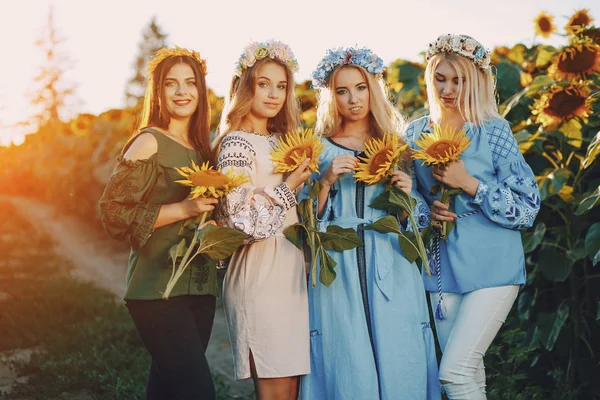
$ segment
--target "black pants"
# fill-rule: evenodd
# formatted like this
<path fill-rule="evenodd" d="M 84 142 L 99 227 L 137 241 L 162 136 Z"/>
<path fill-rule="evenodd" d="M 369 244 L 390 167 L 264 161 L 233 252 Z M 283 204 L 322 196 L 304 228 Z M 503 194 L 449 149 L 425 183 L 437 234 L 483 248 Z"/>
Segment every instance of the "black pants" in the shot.
<path fill-rule="evenodd" d="M 212 400 L 216 397 L 214 384 L 205 354 L 212 328 L 215 311 L 216 297 L 209 295 L 175 296 L 167 300 L 127 300 L 126 305 L 143 342 L 152 358 L 152 362 L 147 387 L 147 400 L 196 400 L 203 399 Z"/>

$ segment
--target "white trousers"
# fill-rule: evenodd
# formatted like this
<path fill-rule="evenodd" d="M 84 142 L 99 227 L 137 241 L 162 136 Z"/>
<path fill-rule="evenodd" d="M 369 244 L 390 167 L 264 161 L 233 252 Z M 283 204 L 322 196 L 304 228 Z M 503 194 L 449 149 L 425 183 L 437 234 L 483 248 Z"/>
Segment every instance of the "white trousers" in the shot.
<path fill-rule="evenodd" d="M 485 400 L 485 373 L 483 357 L 505 320 L 518 294 L 519 288 L 518 284 L 500 287 L 486 288 L 463 294 L 443 292 L 443 300 L 446 310 L 446 317 L 443 321 L 435 320 L 437 335 L 443 354 L 439 370 L 440 381 L 445 392 L 450 400 Z M 436 305 L 440 297 L 438 292 L 430 292 L 431 304 Z"/>

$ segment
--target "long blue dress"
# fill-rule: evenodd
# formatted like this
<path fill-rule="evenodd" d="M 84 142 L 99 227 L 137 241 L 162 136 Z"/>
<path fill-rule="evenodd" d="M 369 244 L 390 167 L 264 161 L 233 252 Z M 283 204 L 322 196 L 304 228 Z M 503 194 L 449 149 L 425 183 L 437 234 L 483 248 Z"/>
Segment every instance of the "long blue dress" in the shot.
<path fill-rule="evenodd" d="M 384 211 L 374 209 L 368 206 L 385 189 L 382 184 L 368 186 L 361 182 L 355 183 L 352 174 L 344 174 L 333 185 L 319 223 L 319 229 L 324 232 L 329 224 L 356 229 L 365 245 L 342 252 L 328 252 L 337 263 L 335 270 L 338 276 L 328 288 L 319 282 L 314 289 L 309 283 L 309 307 L 311 354 L 311 373 L 302 379 L 301 394 L 303 400 L 326 399 L 394 399 L 421 400 L 441 398 L 435 348 L 422 279 L 416 264 L 408 262 L 400 249 L 396 234 L 381 234 L 371 230 L 365 231 L 358 229 L 365 224 L 369 224 L 386 215 Z M 357 155 L 354 151 L 334 143 L 331 139 L 326 139 L 324 150 L 320 158 L 320 171 L 327 171 L 334 157 L 344 154 Z M 425 203 L 420 203 L 416 210 L 427 210 Z M 420 222 L 426 222 L 427 216 L 420 215 Z"/>

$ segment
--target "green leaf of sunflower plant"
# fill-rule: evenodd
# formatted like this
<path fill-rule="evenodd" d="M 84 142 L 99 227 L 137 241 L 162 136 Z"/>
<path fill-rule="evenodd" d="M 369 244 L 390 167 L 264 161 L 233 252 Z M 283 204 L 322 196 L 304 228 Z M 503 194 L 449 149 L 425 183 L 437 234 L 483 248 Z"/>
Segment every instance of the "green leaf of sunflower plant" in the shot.
<path fill-rule="evenodd" d="M 574 214 L 577 215 L 581 215 L 586 213 L 593 208 L 600 204 L 600 184 L 594 192 L 590 195 L 584 198 L 579 204 Z"/>
<path fill-rule="evenodd" d="M 351 228 L 344 228 L 334 225 L 328 225 L 325 233 L 319 232 L 320 240 L 322 245 L 325 249 L 337 251 L 338 252 L 355 248 L 363 245 L 362 241 L 355 230 Z"/>
<path fill-rule="evenodd" d="M 394 185 L 386 185 L 385 190 L 382 194 L 375 198 L 370 207 L 386 211 L 391 215 L 382 218 L 372 224 L 366 226 L 362 229 L 374 230 L 380 233 L 395 233 L 399 235 L 399 242 L 404 253 L 406 247 L 408 253 L 403 254 L 411 263 L 419 257 L 428 276 L 431 276 L 424 243 L 421 235 L 409 236 L 410 232 L 402 232 L 395 216 L 401 216 L 402 212 L 406 212 L 407 217 L 414 233 L 419 233 L 418 225 L 412 214 L 416 204 L 416 200 L 403 191 L 402 189 Z M 417 257 L 414 257 L 413 249 L 417 252 Z M 410 238 L 412 238 L 414 242 Z"/>
<path fill-rule="evenodd" d="M 533 251 L 538 247 L 542 240 L 544 236 L 546 231 L 546 225 L 542 222 L 537 223 L 533 233 L 522 232 L 522 238 L 523 246 L 525 254 L 529 253 Z"/>
<path fill-rule="evenodd" d="M 402 215 L 406 208 L 392 203 L 390 199 L 391 193 L 387 190 L 383 192 L 383 193 L 376 197 L 370 205 L 371 208 L 382 210 L 386 212 L 391 215 Z"/>
<path fill-rule="evenodd" d="M 592 264 L 595 265 L 600 261 L 600 222 L 596 222 L 591 226 L 587 232 L 585 240 L 585 246 L 586 252 L 589 257 L 592 261 Z"/>
<path fill-rule="evenodd" d="M 415 262 L 419 257 L 419 253 L 417 241 L 416 236 L 413 232 L 406 231 L 398 235 L 399 244 L 405 256 L 409 262 Z"/>
<path fill-rule="evenodd" d="M 305 226 L 301 223 L 296 223 L 289 226 L 283 231 L 285 237 L 293 244 L 299 249 L 302 249 L 302 245 L 304 238 L 308 235 L 308 231 Z"/>
<path fill-rule="evenodd" d="M 169 250 L 169 259 L 172 261 L 173 265 L 173 269 L 175 269 L 175 266 L 177 259 L 181 258 L 184 256 L 186 248 L 186 242 L 185 238 L 182 238 L 180 242 L 177 244 L 172 246 Z"/>
<path fill-rule="evenodd" d="M 332 284 L 337 275 L 334 269 L 337 264 L 329 254 L 322 248 L 321 248 L 320 252 L 320 256 L 321 266 L 319 274 L 319 279 L 321 283 L 328 287 Z"/>
<path fill-rule="evenodd" d="M 204 254 L 214 260 L 222 260 L 228 258 L 241 244 L 249 236 L 235 229 L 210 225 L 208 225 L 199 232 L 198 241 L 199 245 L 196 254 Z"/>
<path fill-rule="evenodd" d="M 379 233 L 393 233 L 400 234 L 401 232 L 400 226 L 396 217 L 392 215 L 387 216 L 383 217 L 371 224 L 365 225 L 362 230 L 374 230 Z"/>
<path fill-rule="evenodd" d="M 297 211 L 300 217 L 300 222 L 292 225 L 284 230 L 284 236 L 298 248 L 302 249 L 304 243 L 310 248 L 312 285 L 316 287 L 317 271 L 317 264 L 320 260 L 319 281 L 328 287 L 337 276 L 333 269 L 336 263 L 326 250 L 342 251 L 361 246 L 362 242 L 354 229 L 341 227 L 334 225 L 328 225 L 326 232 L 320 232 L 318 226 L 316 204 L 319 195 L 324 185 L 318 180 L 311 179 L 308 183 L 308 193 L 309 197 L 300 201 L 297 207 Z"/>
<path fill-rule="evenodd" d="M 596 134 L 587 149 L 586 156 L 582 163 L 582 167 L 585 169 L 592 165 L 596 158 L 600 152 L 600 131 L 596 133 Z"/>

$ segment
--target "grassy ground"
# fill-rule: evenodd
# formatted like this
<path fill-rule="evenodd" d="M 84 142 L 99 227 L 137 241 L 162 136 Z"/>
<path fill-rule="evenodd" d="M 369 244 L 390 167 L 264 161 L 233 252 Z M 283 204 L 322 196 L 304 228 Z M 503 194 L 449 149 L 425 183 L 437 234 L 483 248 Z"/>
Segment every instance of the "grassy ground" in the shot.
<path fill-rule="evenodd" d="M 27 383 L 16 383 L 10 394 L 0 393 L 0 399 L 88 399 L 143 399 L 149 359 L 124 306 L 109 293 L 91 284 L 79 282 L 69 277 L 68 271 L 72 266 L 52 253 L 53 241 L 23 219 L 10 203 L 0 202 L 0 319 L 0 352 L 7 354 L 14 349 L 36 349 L 30 361 L 11 363 L 20 376 L 28 376 Z M 217 377 L 216 381 L 219 398 L 228 399 L 227 388 Z"/>

